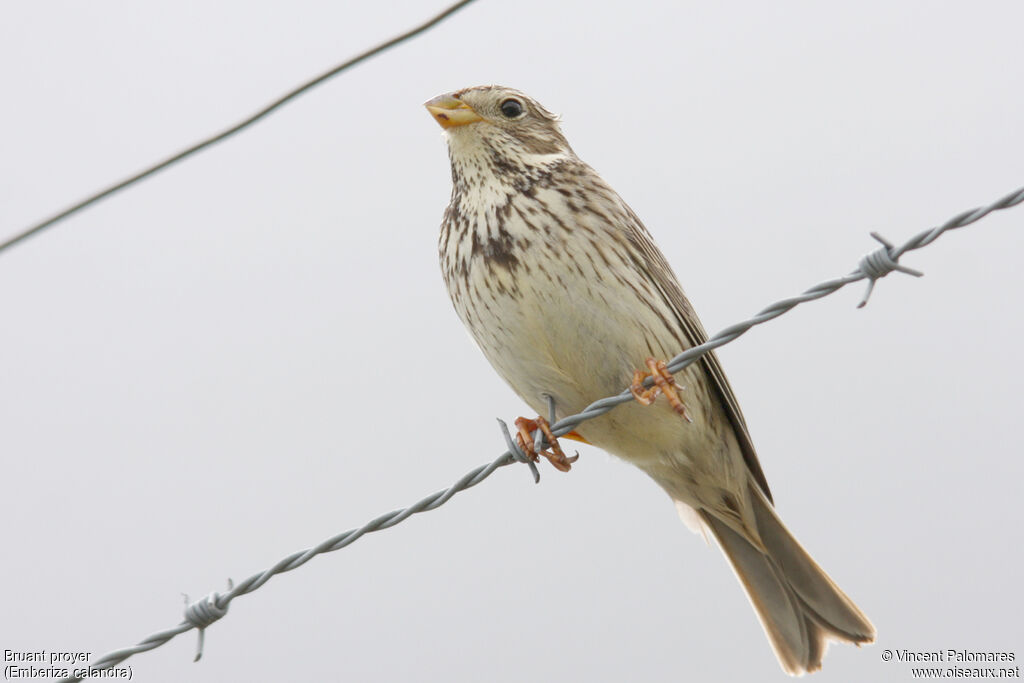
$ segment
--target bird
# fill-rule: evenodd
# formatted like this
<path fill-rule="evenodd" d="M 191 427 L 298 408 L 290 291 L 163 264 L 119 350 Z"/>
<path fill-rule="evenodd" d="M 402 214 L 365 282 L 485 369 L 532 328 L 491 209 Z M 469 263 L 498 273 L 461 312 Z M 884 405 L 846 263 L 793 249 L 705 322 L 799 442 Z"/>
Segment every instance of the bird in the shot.
<path fill-rule="evenodd" d="M 669 264 L 636 214 L 596 171 L 577 156 L 562 133 L 560 119 L 522 91 L 486 84 L 440 95 L 423 103 L 446 136 L 452 176 L 452 194 L 441 223 L 438 248 L 444 282 L 458 316 L 494 369 L 539 417 L 553 407 L 554 419 L 577 413 L 598 398 L 616 394 L 629 385 L 636 400 L 580 425 L 572 435 L 638 467 L 668 494 L 686 525 L 715 539 L 745 590 L 783 671 L 795 676 L 820 669 L 828 642 L 870 643 L 877 632 L 868 618 L 818 565 L 780 520 L 739 404 L 716 355 L 709 352 L 674 376 L 666 371 L 664 360 L 706 341 L 707 335 Z M 540 451 L 560 470 L 570 470 L 573 458 L 565 457 L 544 418 L 518 420 L 520 445 L 536 460 L 530 433 L 542 429 L 552 450 Z M 654 399 L 664 393 L 668 405 Z M 654 385 L 643 388 L 649 375 Z"/>

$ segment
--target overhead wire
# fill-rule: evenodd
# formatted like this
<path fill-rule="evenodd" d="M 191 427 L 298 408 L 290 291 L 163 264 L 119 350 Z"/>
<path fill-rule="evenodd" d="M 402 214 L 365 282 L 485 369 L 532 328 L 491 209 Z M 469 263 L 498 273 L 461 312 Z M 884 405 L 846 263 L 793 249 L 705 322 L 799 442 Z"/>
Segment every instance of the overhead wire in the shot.
<path fill-rule="evenodd" d="M 102 189 L 86 197 L 58 212 L 30 226 L 0 243 L 0 253 L 96 203 L 117 193 L 185 159 L 230 137 L 251 126 L 289 102 L 342 72 L 366 60 L 406 41 L 428 30 L 476 0 L 460 0 L 424 22 L 396 36 L 362 52 L 292 89 L 242 120 L 173 154 L 154 164 L 132 175 Z"/>

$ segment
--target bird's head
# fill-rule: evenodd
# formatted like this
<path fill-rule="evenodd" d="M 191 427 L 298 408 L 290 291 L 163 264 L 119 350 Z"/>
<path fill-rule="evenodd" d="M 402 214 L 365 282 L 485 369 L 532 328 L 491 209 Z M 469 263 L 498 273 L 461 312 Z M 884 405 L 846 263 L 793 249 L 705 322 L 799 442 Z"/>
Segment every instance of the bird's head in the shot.
<path fill-rule="evenodd" d="M 492 85 L 474 87 L 440 95 L 423 104 L 446 132 L 454 160 L 461 155 L 474 156 L 478 153 L 496 154 L 517 165 L 530 165 L 530 158 L 572 155 L 572 151 L 560 130 L 557 117 L 522 92 L 510 88 Z"/>

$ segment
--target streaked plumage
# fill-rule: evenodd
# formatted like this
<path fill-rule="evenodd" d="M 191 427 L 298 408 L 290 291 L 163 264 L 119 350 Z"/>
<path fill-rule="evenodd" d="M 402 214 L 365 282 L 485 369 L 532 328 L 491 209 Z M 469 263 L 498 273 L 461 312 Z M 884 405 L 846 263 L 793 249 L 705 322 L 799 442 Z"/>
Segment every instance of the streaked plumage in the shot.
<path fill-rule="evenodd" d="M 558 418 L 578 412 L 595 399 L 621 391 L 647 357 L 668 358 L 707 339 L 705 332 L 664 257 L 636 215 L 600 177 L 571 151 L 553 115 L 520 91 L 486 85 L 435 98 L 426 104 L 447 132 L 453 179 L 452 197 L 442 224 L 439 245 L 443 276 L 458 314 L 494 368 L 538 414 L 546 414 L 545 393 L 555 398 Z M 692 424 L 680 418 L 661 401 L 650 407 L 630 403 L 583 425 L 578 430 L 590 442 L 644 470 L 669 494 L 687 523 L 715 536 L 747 591 L 784 670 L 796 674 L 819 669 L 827 637 L 859 643 L 873 640 L 874 627 L 789 534 L 774 512 L 771 496 L 735 396 L 714 354 L 708 354 L 676 376 Z"/>

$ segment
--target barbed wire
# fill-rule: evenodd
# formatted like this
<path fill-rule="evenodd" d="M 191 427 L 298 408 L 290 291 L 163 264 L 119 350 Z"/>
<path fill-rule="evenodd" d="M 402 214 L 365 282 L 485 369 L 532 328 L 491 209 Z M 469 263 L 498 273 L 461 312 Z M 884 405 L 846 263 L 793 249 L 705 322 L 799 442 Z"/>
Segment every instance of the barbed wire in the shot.
<path fill-rule="evenodd" d="M 171 166 L 200 151 L 230 137 L 257 122 L 285 104 L 349 68 L 428 30 L 475 0 L 460 0 L 433 17 L 413 28 L 359 54 L 294 88 L 246 118 L 231 126 L 190 146 L 139 172 L 99 191 L 31 226 L 0 244 L 0 253 L 9 248 L 95 203 Z"/>
<path fill-rule="evenodd" d="M 229 582 L 227 593 L 214 592 L 186 607 L 184 620 L 173 628 L 153 634 L 134 646 L 107 653 L 90 665 L 91 670 L 109 669 L 135 654 L 151 650 L 192 629 L 199 629 L 199 642 L 195 662 L 201 658 L 205 628 L 226 615 L 230 604 L 236 598 L 260 588 L 276 575 L 298 568 L 318 555 L 346 547 L 368 533 L 393 527 L 417 513 L 437 509 L 458 493 L 477 485 L 500 468 L 518 462 L 528 463 L 537 482 L 539 475 L 534 464 L 512 438 L 504 422 L 499 421 L 508 450 L 489 463 L 471 470 L 445 490 L 439 491 L 407 507 L 378 516 L 358 528 L 349 530 L 327 539 L 316 546 L 290 555 L 264 571 L 254 574 L 236 585 Z M 870 234 L 883 245 L 862 258 L 855 270 L 845 276 L 817 284 L 798 296 L 775 302 L 748 319 L 725 328 L 700 345 L 678 354 L 667 365 L 670 372 L 678 372 L 712 350 L 733 341 L 754 327 L 780 316 L 801 304 L 825 297 L 852 283 L 869 280 L 868 288 L 857 308 L 865 306 L 877 280 L 894 271 L 919 276 L 923 275 L 898 263 L 899 257 L 909 251 L 919 249 L 932 243 L 945 232 L 974 223 L 992 212 L 1012 207 L 1024 202 L 1024 186 L 987 206 L 963 212 L 939 226 L 919 233 L 899 247 L 894 247 L 877 233 Z M 583 422 L 606 413 L 618 405 L 633 400 L 628 388 L 619 394 L 594 401 L 579 413 L 553 423 L 553 403 L 549 398 L 549 410 L 552 414 L 552 431 L 556 437 L 566 434 Z M 538 448 L 545 443 L 537 429 L 535 437 Z M 71 677 L 60 680 L 70 683 L 83 679 Z"/>

